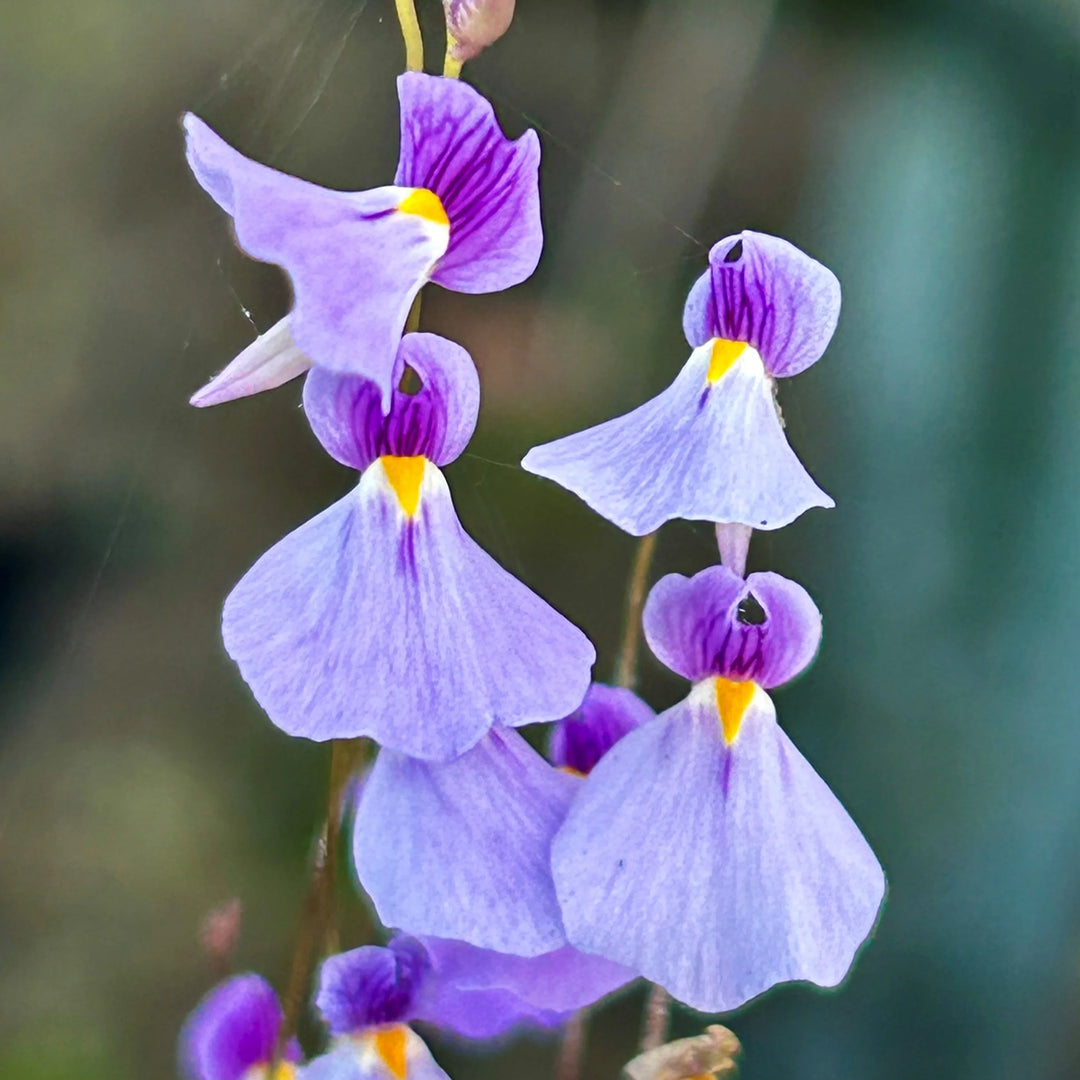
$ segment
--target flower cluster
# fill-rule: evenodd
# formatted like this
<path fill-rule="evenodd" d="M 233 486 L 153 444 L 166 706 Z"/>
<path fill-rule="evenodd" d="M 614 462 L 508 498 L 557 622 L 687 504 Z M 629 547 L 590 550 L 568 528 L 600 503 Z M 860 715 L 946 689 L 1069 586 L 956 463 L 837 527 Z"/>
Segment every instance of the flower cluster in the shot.
<path fill-rule="evenodd" d="M 714 1013 L 733 1009 L 777 983 L 800 979 L 831 987 L 842 980 L 875 922 L 885 891 L 884 873 L 863 837 L 830 790 L 779 727 L 769 690 L 797 676 L 813 659 L 821 638 L 821 615 L 803 587 L 774 573 L 743 574 L 751 530 L 780 527 L 812 506 L 832 506 L 787 444 L 774 395 L 774 380 L 801 372 L 821 357 L 838 320 L 840 287 L 831 272 L 783 240 L 747 231 L 713 246 L 709 269 L 691 288 L 683 320 L 692 355 L 669 389 L 629 414 L 532 450 L 522 464 L 572 490 L 623 529 L 640 536 L 677 517 L 715 522 L 723 562 L 688 578 L 671 574 L 654 585 L 644 609 L 644 633 L 657 659 L 693 685 L 686 700 L 628 732 L 591 770 L 554 842 L 552 864 L 560 910 L 571 943 L 631 967 L 695 1008 Z M 580 737 L 559 741 L 578 752 Z M 609 718 L 593 730 L 611 730 Z"/>
<path fill-rule="evenodd" d="M 443 470 L 465 450 L 477 422 L 481 388 L 471 357 L 455 342 L 405 328 L 425 282 L 471 293 L 503 290 L 530 276 L 541 253 L 536 133 L 508 140 L 484 97 L 455 79 L 410 72 L 400 77 L 401 153 L 393 185 L 360 192 L 330 191 L 247 159 L 192 115 L 185 118 L 188 160 L 198 182 L 230 216 L 241 248 L 286 270 L 294 290 L 293 310 L 193 397 L 196 406 L 218 404 L 304 377 L 304 416 L 325 452 L 359 476 L 352 491 L 272 546 L 239 581 L 224 604 L 223 643 L 268 718 L 284 732 L 318 741 L 371 738 L 381 749 L 351 799 L 353 866 L 382 923 L 398 932 L 385 947 L 365 946 L 324 960 L 314 1002 L 329 1034 L 329 1048 L 305 1066 L 273 990 L 255 974 L 226 980 L 194 1012 L 181 1038 L 184 1069 L 197 1080 L 335 1080 L 434 1080 L 445 1076 L 410 1023 L 423 1022 L 470 1039 L 496 1038 L 522 1025 L 551 1027 L 642 974 L 699 1010 L 728 1011 L 781 980 L 837 984 L 875 921 L 885 882 L 873 853 L 835 798 L 778 727 L 769 691 L 810 664 L 820 640 L 821 616 L 803 588 L 773 573 L 742 575 L 751 528 L 779 528 L 813 505 L 832 505 L 789 448 L 775 404 L 773 383 L 817 361 L 836 326 L 840 289 L 830 272 L 782 240 L 748 232 L 718 243 L 685 308 L 691 358 L 668 390 L 629 415 L 529 452 L 524 467 L 561 483 L 624 529 L 640 536 L 677 517 L 716 522 L 724 562 L 688 579 L 672 574 L 656 584 L 644 609 L 644 633 L 656 657 L 694 685 L 685 701 L 658 716 L 630 690 L 590 682 L 595 650 L 584 634 L 482 550 L 461 527 Z M 513 4 L 453 3 L 446 9 L 458 62 L 505 30 Z M 515 729 L 553 721 L 547 761 Z"/>

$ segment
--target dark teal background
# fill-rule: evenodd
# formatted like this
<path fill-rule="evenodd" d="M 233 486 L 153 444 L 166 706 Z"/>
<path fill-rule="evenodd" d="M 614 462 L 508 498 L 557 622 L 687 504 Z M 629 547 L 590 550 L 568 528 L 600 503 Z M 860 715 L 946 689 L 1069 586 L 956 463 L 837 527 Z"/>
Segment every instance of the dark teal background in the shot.
<path fill-rule="evenodd" d="M 1080 511 L 1080 2 L 1057 0 L 822 3 L 762 0 L 522 0 L 510 35 L 465 72 L 496 104 L 507 129 L 541 128 L 547 248 L 539 274 L 519 289 L 486 298 L 427 291 L 423 325 L 467 344 L 480 368 L 485 400 L 475 441 L 448 473 L 464 523 L 498 558 L 589 631 L 611 676 L 633 543 L 565 493 L 516 467 L 528 446 L 630 408 L 667 384 L 688 355 L 680 331 L 681 301 L 715 239 L 745 227 L 783 234 L 836 270 L 845 291 L 839 331 L 823 361 L 781 388 L 790 441 L 838 505 L 755 540 L 750 563 L 803 581 L 825 612 L 823 653 L 808 675 L 776 695 L 782 723 L 862 825 L 888 871 L 892 888 L 877 937 L 839 993 L 784 987 L 726 1020 L 746 1043 L 746 1080 L 1064 1080 L 1080 1073 L 1080 580 L 1076 550 Z M 247 261 L 231 246 L 224 218 L 186 174 L 177 118 L 192 107 L 246 153 L 323 184 L 354 189 L 389 182 L 396 158 L 395 76 L 403 57 L 391 0 L 86 0 L 12 0 L 0 12 L 0 1025 L 0 1076 L 14 1080 L 140 1080 L 171 1075 L 177 1026 L 214 978 L 195 938 L 204 913 L 233 895 L 245 904 L 238 963 L 283 981 L 322 798 L 326 749 L 282 736 L 258 712 L 219 644 L 221 599 L 259 552 L 349 488 L 351 476 L 320 452 L 298 409 L 299 386 L 200 413 L 185 398 L 254 336 L 284 314 L 290 300 L 279 271 Z M 456 1080 L 551 1076 L 553 1043 L 523 1042 L 490 1059 L 437 1047 Z M 642 994 L 634 991 L 595 1020 L 586 1077 L 612 1077 L 632 1052 Z M 695 571 L 716 557 L 708 527 L 675 523 L 664 528 L 657 570 Z M 642 691 L 659 708 L 685 691 L 645 654 Z M 345 945 L 370 933 L 361 904 L 343 888 Z M 438 3 L 420 0 L 432 63 L 440 52 Z M 676 1030 L 692 1034 L 703 1020 L 680 1012 Z"/>

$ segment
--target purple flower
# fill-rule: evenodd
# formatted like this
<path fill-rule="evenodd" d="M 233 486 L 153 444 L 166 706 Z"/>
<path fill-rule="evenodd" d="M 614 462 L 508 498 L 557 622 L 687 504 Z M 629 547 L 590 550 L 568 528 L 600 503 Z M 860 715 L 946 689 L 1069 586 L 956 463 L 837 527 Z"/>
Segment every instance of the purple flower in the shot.
<path fill-rule="evenodd" d="M 550 870 L 550 844 L 580 786 L 578 780 L 550 766 L 516 731 L 496 727 L 465 755 L 446 763 L 424 762 L 387 749 L 381 750 L 365 784 L 354 823 L 353 848 L 357 875 L 383 923 L 416 934 L 464 941 L 478 947 L 521 956 L 536 956 L 559 949 L 567 943 Z"/>
<path fill-rule="evenodd" d="M 629 689 L 592 683 L 581 705 L 572 713 L 553 726 L 549 738 L 549 756 L 554 766 L 579 776 L 586 776 L 603 756 L 625 735 L 656 715 L 651 708 Z"/>
<path fill-rule="evenodd" d="M 573 1011 L 594 1002 L 625 984 L 634 974 L 602 958 L 585 956 L 567 946 L 541 957 L 527 958 L 508 956 L 455 941 L 398 935 L 385 947 L 363 947 L 328 959 L 321 969 L 316 1004 L 334 1039 L 331 1054 L 376 1057 L 379 1032 L 384 1046 L 396 1037 L 399 1045 L 417 1039 L 394 1033 L 415 1020 L 470 1039 L 490 1039 L 522 1026 L 555 1026 L 564 1022 Z"/>
<path fill-rule="evenodd" d="M 288 733 L 318 740 L 370 736 L 391 750 L 429 761 L 452 759 L 468 750 L 496 723 L 514 726 L 565 716 L 584 696 L 596 652 L 582 633 L 486 554 L 461 528 L 441 468 L 460 454 L 475 427 L 479 393 L 477 375 L 468 354 L 455 344 L 430 334 L 409 334 L 401 341 L 397 371 L 407 365 L 424 383 L 415 395 L 395 389 L 389 414 L 383 418 L 378 389 L 367 380 L 314 369 L 307 377 L 303 400 L 312 429 L 330 454 L 361 473 L 358 488 L 273 546 L 240 581 L 226 601 L 223 620 L 225 646 L 271 720 Z"/>
<path fill-rule="evenodd" d="M 282 1021 L 282 1013 L 276 994 L 267 982 L 258 975 L 248 974 L 230 978 L 213 989 L 187 1019 L 180 1037 L 180 1063 L 182 1073 L 191 1080 L 254 1080 L 267 1077 Z M 293 1064 L 300 1061 L 300 1049 L 294 1039 L 287 1047 L 282 1064 L 275 1073 L 274 1080 L 291 1080 L 295 1074 Z"/>
<path fill-rule="evenodd" d="M 656 656 L 696 683 L 687 699 L 623 737 L 590 773 L 553 844 L 553 873 L 570 943 L 636 969 L 694 1008 L 714 1013 L 733 1009 L 777 983 L 798 979 L 832 987 L 842 980 L 876 920 L 885 889 L 884 873 L 867 843 L 834 795 L 779 728 L 767 689 L 796 676 L 813 657 L 822 633 L 819 612 L 801 587 L 774 574 L 752 574 L 746 581 L 719 565 L 688 579 L 674 574 L 659 581 L 644 612 L 645 634 Z"/>
<path fill-rule="evenodd" d="M 691 289 L 684 314 L 684 331 L 694 352 L 673 383 L 658 396 L 628 414 L 531 450 L 521 464 L 528 470 L 556 481 L 585 500 L 592 508 L 632 535 L 644 535 L 675 518 L 740 524 L 770 530 L 786 525 L 812 506 L 832 507 L 833 501 L 813 481 L 787 443 L 774 399 L 774 380 L 796 374 L 818 360 L 836 327 L 840 302 L 839 283 L 830 271 L 782 239 L 747 231 L 720 241 L 710 252 L 710 268 Z"/>
<path fill-rule="evenodd" d="M 528 278 L 537 265 L 542 245 L 538 187 L 539 141 L 531 129 L 516 142 L 505 139 L 489 103 L 475 90 L 456 80 L 409 72 L 400 76 L 401 150 L 394 185 L 360 192 L 336 192 L 286 175 L 243 157 L 194 115 L 185 116 L 188 161 L 198 182 L 233 219 L 238 243 L 252 257 L 281 265 L 289 275 L 296 298 L 290 316 L 251 346 L 192 399 L 195 405 L 210 405 L 279 385 L 311 364 L 339 373 L 367 376 L 379 386 L 384 412 L 391 404 L 396 349 L 410 307 L 419 289 L 429 280 L 458 292 L 481 293 L 503 290 Z"/>

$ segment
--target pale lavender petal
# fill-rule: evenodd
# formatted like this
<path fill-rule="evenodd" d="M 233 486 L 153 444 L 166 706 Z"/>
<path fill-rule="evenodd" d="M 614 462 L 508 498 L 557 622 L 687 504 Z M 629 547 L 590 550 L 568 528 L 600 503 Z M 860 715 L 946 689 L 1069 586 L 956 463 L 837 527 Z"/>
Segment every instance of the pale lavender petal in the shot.
<path fill-rule="evenodd" d="M 465 449 L 475 427 L 479 406 L 479 378 L 470 356 L 461 346 L 431 333 L 411 333 L 402 338 L 396 360 L 395 381 L 409 367 L 423 384 L 414 394 L 395 387 L 389 414 L 383 417 L 379 390 L 371 381 L 355 376 L 343 376 L 317 368 L 304 383 L 304 408 L 310 425 L 327 452 L 344 464 L 361 471 L 380 455 L 408 456 L 423 455 L 442 466 L 452 461 Z"/>
<path fill-rule="evenodd" d="M 504 290 L 529 278 L 538 263 L 543 244 L 538 181 L 540 150 L 537 134 L 531 129 L 515 142 L 505 138 L 490 104 L 475 90 L 459 80 L 407 72 L 397 79 L 401 110 L 401 152 L 395 184 L 432 190 L 439 196 L 450 220 L 450 245 L 430 277 L 438 284 L 461 293 L 483 293 Z"/>
<path fill-rule="evenodd" d="M 821 615 L 809 594 L 799 584 L 772 572 L 751 574 L 745 581 L 726 566 L 712 566 L 689 578 L 676 574 L 667 575 L 653 586 L 643 612 L 643 630 L 652 651 L 669 668 L 693 682 L 716 675 L 729 679 L 755 682 L 768 689 L 796 677 L 812 660 L 820 643 L 822 628 Z"/>
<path fill-rule="evenodd" d="M 598 513 L 633 535 L 645 535 L 671 519 L 735 522 L 763 529 L 782 528 L 812 506 L 832 507 L 834 503 L 808 475 L 786 440 L 773 399 L 772 386 L 756 353 L 749 347 L 717 381 L 707 379 L 712 351 L 708 345 L 696 350 L 670 387 L 629 414 L 530 450 L 521 464 L 529 471 L 553 480 L 579 496 Z"/>
<path fill-rule="evenodd" d="M 585 954 L 568 946 L 534 957 L 520 957 L 478 948 L 459 941 L 425 937 L 422 941 L 432 962 L 432 975 L 418 998 L 416 1018 L 473 1039 L 493 1038 L 519 1025 L 558 1026 L 573 1012 L 596 1002 L 637 977 L 634 972 L 603 958 Z"/>
<path fill-rule="evenodd" d="M 550 875 L 550 843 L 580 782 L 550 767 L 515 731 L 495 728 L 471 751 L 450 763 L 426 763 L 383 748 L 369 776 L 355 820 L 353 846 L 357 875 L 385 925 L 405 928 L 410 934 L 451 938 L 484 948 L 530 957 L 559 948 L 566 943 Z"/>
<path fill-rule="evenodd" d="M 553 764 L 586 776 L 604 754 L 627 733 L 655 716 L 653 710 L 632 691 L 626 688 L 592 683 L 581 705 L 571 714 L 554 725 L 549 736 L 549 756 Z"/>
<path fill-rule="evenodd" d="M 401 1080 L 401 1078 L 378 1053 L 374 1031 L 359 1036 L 336 1040 L 328 1052 L 313 1061 L 298 1073 L 297 1080 Z M 405 1080 L 450 1080 L 435 1061 L 423 1040 L 407 1026 L 404 1030 L 405 1042 Z"/>
<path fill-rule="evenodd" d="M 380 386 L 385 406 L 389 407 L 395 354 L 408 311 L 415 296 L 446 249 L 449 229 L 431 218 L 397 209 L 412 194 L 409 189 L 385 187 L 363 192 L 340 192 L 322 188 L 250 161 L 230 147 L 203 122 L 190 114 L 185 117 L 188 161 L 198 181 L 232 217 L 239 245 L 252 257 L 281 265 L 289 275 L 296 296 L 290 324 L 296 345 L 318 366 L 373 379 Z"/>
<path fill-rule="evenodd" d="M 390 947 L 366 946 L 328 957 L 320 968 L 318 989 L 315 1002 L 321 1016 L 333 1036 L 354 1034 L 372 1028 L 411 1019 L 413 1005 L 421 986 L 429 973 L 430 963 L 422 944 L 411 939 L 401 937 Z"/>
<path fill-rule="evenodd" d="M 267 331 L 259 336 L 217 375 L 191 397 L 190 404 L 199 407 L 211 406 L 276 388 L 309 370 L 312 365 L 311 360 L 300 351 L 293 340 L 290 327 L 290 317 L 286 316 Z"/>
<path fill-rule="evenodd" d="M 696 348 L 715 338 L 749 343 L 760 353 L 769 374 L 777 378 L 795 375 L 820 359 L 836 328 L 840 309 L 840 285 L 833 272 L 785 240 L 762 233 L 745 231 L 720 241 L 710 250 L 709 268 L 692 287 L 684 311 L 684 330 L 689 344 Z"/>
<path fill-rule="evenodd" d="M 282 1013 L 276 994 L 270 985 L 258 975 L 248 974 L 230 978 L 213 989 L 187 1019 L 180 1037 L 180 1059 L 182 1072 L 191 1080 L 240 1080 L 252 1067 L 268 1064 L 272 1058 L 282 1019 Z M 287 1060 L 299 1061 L 299 1050 L 294 1041 L 287 1049 Z"/>
<path fill-rule="evenodd" d="M 771 700 L 758 689 L 732 744 L 722 738 L 712 682 L 702 684 L 690 698 L 627 736 L 602 760 L 586 781 L 553 847 L 553 871 L 568 933 L 573 944 L 635 968 L 690 1006 L 710 1013 L 731 1010 L 776 984 L 797 979 L 833 987 L 843 979 L 875 922 L 885 889 L 884 873 L 866 842 L 834 795 L 778 727 Z"/>
<path fill-rule="evenodd" d="M 569 712 L 584 696 L 595 654 L 589 639 L 476 545 L 459 524 L 445 481 L 436 465 L 424 464 L 415 513 L 406 513 L 379 459 L 363 474 L 357 489 L 275 545 L 242 579 L 226 601 L 223 622 L 224 644 L 270 719 L 286 732 L 318 740 L 369 736 L 383 745 L 425 760 L 447 760 L 466 752 L 496 721 L 511 726 L 551 720 Z"/>

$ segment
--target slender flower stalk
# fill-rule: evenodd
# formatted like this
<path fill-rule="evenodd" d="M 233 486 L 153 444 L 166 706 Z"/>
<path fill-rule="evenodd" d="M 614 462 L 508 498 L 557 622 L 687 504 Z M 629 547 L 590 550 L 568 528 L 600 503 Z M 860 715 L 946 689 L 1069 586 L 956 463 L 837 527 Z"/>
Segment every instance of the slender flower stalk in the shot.
<path fill-rule="evenodd" d="M 456 57 L 454 53 L 457 43 L 452 33 L 448 29 L 447 34 L 446 52 L 444 59 L 443 76 L 450 78 L 456 78 L 460 77 L 464 61 Z"/>
<path fill-rule="evenodd" d="M 581 1009 L 567 1023 L 564 1030 L 556 1072 L 556 1080 L 579 1080 L 584 1053 L 588 1015 L 588 1009 Z"/>
<path fill-rule="evenodd" d="M 414 0 L 395 0 L 397 14 L 406 50 L 406 71 L 423 72 L 424 62 L 424 51 L 422 35 L 415 7 Z"/>
<path fill-rule="evenodd" d="M 640 1046 L 642 1052 L 654 1050 L 666 1041 L 672 1000 L 669 994 L 659 984 L 652 984 L 646 1003 L 643 1021 L 643 1030 Z"/>
<path fill-rule="evenodd" d="M 642 538 L 638 544 L 626 594 L 624 634 L 616 666 L 615 681 L 617 685 L 632 689 L 637 683 L 637 666 L 641 636 L 641 614 L 648 591 L 648 579 L 657 544 L 657 533 L 653 532 Z"/>
<path fill-rule="evenodd" d="M 329 777 L 327 811 L 313 855 L 309 886 L 303 908 L 283 1003 L 283 1019 L 275 1045 L 274 1067 L 280 1062 L 285 1049 L 295 1034 L 316 962 L 316 953 L 328 954 L 336 950 L 336 896 L 337 862 L 344 795 L 348 782 L 360 765 L 365 748 L 363 740 L 340 740 L 333 740 Z"/>

